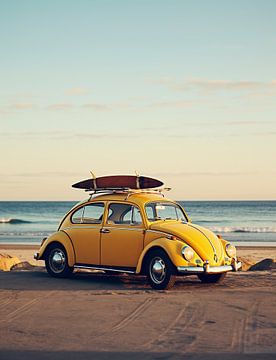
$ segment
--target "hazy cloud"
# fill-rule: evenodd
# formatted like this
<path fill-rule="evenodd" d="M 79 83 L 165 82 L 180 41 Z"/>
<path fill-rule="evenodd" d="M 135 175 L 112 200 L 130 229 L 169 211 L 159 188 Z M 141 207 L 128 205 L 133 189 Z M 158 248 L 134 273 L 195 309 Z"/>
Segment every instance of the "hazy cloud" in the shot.
<path fill-rule="evenodd" d="M 73 108 L 73 104 L 69 103 L 55 103 L 57 104 L 52 104 L 47 107 L 48 110 L 67 110 Z"/>
<path fill-rule="evenodd" d="M 84 108 L 89 109 L 97 111 L 109 111 L 111 110 L 110 106 L 104 104 L 92 103 L 88 103 L 81 106 Z"/>
<path fill-rule="evenodd" d="M 40 141 L 41 138 L 49 138 L 52 140 L 68 139 L 67 140 L 79 138 L 77 139 L 101 139 L 105 138 L 107 139 L 111 138 L 116 139 L 123 139 L 134 138 L 145 135 L 134 134 L 128 135 L 130 134 L 113 133 L 109 132 L 103 133 L 91 133 L 87 132 L 83 133 L 78 133 L 58 131 L 49 131 L 47 132 L 4 132 L 0 133 L 0 137 L 8 138 L 23 139 L 34 139 Z"/>
<path fill-rule="evenodd" d="M 162 177 L 162 176 L 166 177 L 168 176 L 173 177 L 202 176 L 211 176 L 209 177 L 216 176 L 238 176 L 243 175 L 245 176 L 250 175 L 255 175 L 259 173 L 258 171 L 245 171 L 247 172 L 239 171 L 228 172 L 222 171 L 210 171 L 202 172 L 198 171 L 200 172 L 177 172 L 179 173 L 167 172 L 157 173 L 154 175 L 158 176 Z"/>
<path fill-rule="evenodd" d="M 274 136 L 276 135 L 276 131 L 263 131 L 265 132 L 261 132 L 251 133 L 251 135 L 256 136 Z"/>
<path fill-rule="evenodd" d="M 225 125 L 234 125 L 232 126 L 241 125 L 262 125 L 273 124 L 273 122 L 271 121 L 266 121 L 262 120 L 258 121 L 252 120 L 246 121 L 242 121 L 242 120 L 240 121 L 229 121 L 222 124 Z"/>
<path fill-rule="evenodd" d="M 167 101 L 155 102 L 151 104 L 150 104 L 146 107 L 154 108 L 159 107 L 168 108 L 166 107 L 181 108 L 185 108 L 190 107 L 196 102 L 191 101 L 181 100 L 177 101 Z"/>
<path fill-rule="evenodd" d="M 188 86 L 194 87 L 195 88 L 199 88 L 205 90 L 212 91 L 231 90 L 229 91 L 238 90 L 243 90 L 254 89 L 259 88 L 263 84 L 258 82 L 252 81 L 238 81 L 216 80 L 205 80 L 195 79 L 188 82 Z M 180 90 L 182 89 L 182 85 L 180 84 L 175 86 Z M 185 83 L 184 86 L 185 88 Z"/>
<path fill-rule="evenodd" d="M 177 91 L 187 91 L 198 90 L 211 92 L 220 91 L 236 91 L 269 90 L 276 90 L 276 80 L 272 80 L 271 82 L 264 82 L 245 80 L 240 81 L 220 80 L 221 79 L 216 80 L 196 79 L 197 78 L 179 81 L 172 78 L 165 77 L 155 80 L 150 81 L 153 83 L 158 84 L 165 86 L 170 89 Z"/>
<path fill-rule="evenodd" d="M 39 140 L 42 138 L 49 137 L 52 139 L 56 139 L 67 138 L 72 137 L 72 134 L 67 132 L 59 131 L 48 131 L 40 132 L 30 131 L 27 131 L 23 132 L 0 132 L 0 137 L 19 139 L 17 138 L 24 139 L 35 139 Z"/>
<path fill-rule="evenodd" d="M 30 103 L 14 103 L 9 106 L 10 109 L 17 110 L 21 110 L 32 109 L 36 106 L 34 104 Z"/>
<path fill-rule="evenodd" d="M 78 134 L 74 134 L 74 137 L 80 138 L 95 139 L 105 138 L 120 139 L 138 138 L 139 137 L 143 136 L 145 135 L 133 134 L 123 134 L 105 133 L 101 133 L 103 134 L 97 133 L 76 133 Z"/>
<path fill-rule="evenodd" d="M 90 90 L 88 88 L 78 87 L 74 87 L 76 88 L 71 88 L 66 90 L 65 93 L 67 95 L 86 95 L 90 93 Z"/>
<path fill-rule="evenodd" d="M 58 171 L 54 171 L 52 172 L 32 172 L 12 173 L 0 174 L 1 177 L 24 177 L 22 178 L 31 177 L 71 177 L 75 177 L 79 175 L 79 173 L 75 172 L 66 172 Z"/>

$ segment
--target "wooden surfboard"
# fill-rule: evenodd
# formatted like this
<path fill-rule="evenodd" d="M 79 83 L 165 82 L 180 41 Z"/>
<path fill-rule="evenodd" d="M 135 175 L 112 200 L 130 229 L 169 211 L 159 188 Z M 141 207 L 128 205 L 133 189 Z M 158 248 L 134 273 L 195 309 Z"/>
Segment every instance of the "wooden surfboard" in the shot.
<path fill-rule="evenodd" d="M 124 188 L 137 189 L 146 189 L 159 187 L 163 185 L 163 182 L 159 181 L 159 180 L 148 177 L 131 175 L 114 175 L 112 176 L 105 176 L 96 178 L 92 178 L 85 180 L 79 182 L 72 185 L 73 188 L 88 190 L 107 189 L 120 189 Z"/>

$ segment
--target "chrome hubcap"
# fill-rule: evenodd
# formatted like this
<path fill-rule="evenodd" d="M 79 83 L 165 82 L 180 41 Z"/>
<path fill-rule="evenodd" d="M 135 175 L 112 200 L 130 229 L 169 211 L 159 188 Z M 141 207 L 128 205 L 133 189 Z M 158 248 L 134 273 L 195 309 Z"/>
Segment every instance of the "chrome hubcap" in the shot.
<path fill-rule="evenodd" d="M 51 253 L 50 255 L 49 262 L 50 267 L 53 272 L 58 273 L 63 271 L 65 267 L 65 256 L 64 252 L 60 249 L 54 249 Z"/>
<path fill-rule="evenodd" d="M 150 276 L 153 282 L 154 282 L 157 284 L 158 284 L 162 283 L 165 277 L 166 273 L 166 267 L 165 263 L 162 258 L 158 257 L 156 257 L 152 259 L 150 265 Z"/>

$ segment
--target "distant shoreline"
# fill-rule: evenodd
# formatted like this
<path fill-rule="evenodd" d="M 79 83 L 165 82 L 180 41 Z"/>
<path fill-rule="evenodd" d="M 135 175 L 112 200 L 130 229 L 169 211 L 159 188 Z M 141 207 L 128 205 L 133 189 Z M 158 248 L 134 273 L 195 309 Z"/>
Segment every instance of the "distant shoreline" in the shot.
<path fill-rule="evenodd" d="M 176 199 L 177 202 L 276 202 L 276 199 L 248 199 L 242 200 L 244 199 L 217 199 L 219 200 L 213 199 L 205 199 L 201 200 L 191 199 Z M 0 203 L 11 202 L 17 203 L 20 202 L 36 203 L 43 202 L 73 202 L 77 203 L 81 200 L 79 199 L 75 200 L 1 200 Z M 90 196 L 88 195 L 87 199 Z"/>
<path fill-rule="evenodd" d="M 15 250 L 19 249 L 18 250 L 22 249 L 27 250 L 36 250 L 40 248 L 40 244 L 26 244 L 18 243 L 20 244 L 8 243 L 0 243 L 0 249 L 6 250 L 10 249 Z M 244 250 L 256 250 L 260 249 L 271 250 L 275 250 L 276 246 L 276 241 L 275 243 L 268 245 L 263 245 L 261 242 L 260 245 L 251 245 L 253 244 L 245 245 L 238 245 L 236 244 L 237 249 Z"/>

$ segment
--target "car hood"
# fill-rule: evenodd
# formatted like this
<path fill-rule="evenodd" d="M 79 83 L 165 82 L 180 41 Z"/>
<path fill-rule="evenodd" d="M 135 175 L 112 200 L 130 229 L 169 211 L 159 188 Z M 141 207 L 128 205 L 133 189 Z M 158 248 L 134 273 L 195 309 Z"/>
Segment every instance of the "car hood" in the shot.
<path fill-rule="evenodd" d="M 219 265 L 223 259 L 224 252 L 222 243 L 220 239 L 211 231 L 205 228 L 195 224 L 188 223 L 184 223 L 168 221 L 161 222 L 155 223 L 150 226 L 151 230 L 161 231 L 175 236 L 193 248 L 196 253 L 204 260 L 209 260 L 211 265 Z"/>

